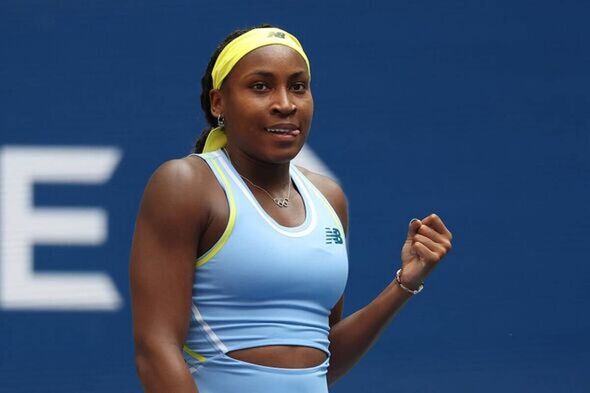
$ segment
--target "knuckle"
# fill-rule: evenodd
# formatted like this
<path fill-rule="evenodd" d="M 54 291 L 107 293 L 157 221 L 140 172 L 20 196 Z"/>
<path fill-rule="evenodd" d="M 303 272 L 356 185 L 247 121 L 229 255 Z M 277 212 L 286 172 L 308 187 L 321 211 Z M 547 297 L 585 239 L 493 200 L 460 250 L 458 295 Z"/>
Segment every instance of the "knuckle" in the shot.
<path fill-rule="evenodd" d="M 433 231 L 428 225 L 424 224 L 419 228 L 418 233 L 420 233 L 424 235 L 428 235 L 429 234 Z"/>

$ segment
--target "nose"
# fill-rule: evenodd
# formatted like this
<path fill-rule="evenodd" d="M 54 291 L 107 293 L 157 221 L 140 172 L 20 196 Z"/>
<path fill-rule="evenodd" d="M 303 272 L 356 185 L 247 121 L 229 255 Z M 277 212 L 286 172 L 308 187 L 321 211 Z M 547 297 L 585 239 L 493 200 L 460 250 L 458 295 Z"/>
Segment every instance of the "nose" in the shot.
<path fill-rule="evenodd" d="M 284 116 L 288 116 L 293 114 L 297 109 L 297 108 L 290 95 L 288 89 L 285 88 L 275 89 L 272 105 L 272 112 Z"/>

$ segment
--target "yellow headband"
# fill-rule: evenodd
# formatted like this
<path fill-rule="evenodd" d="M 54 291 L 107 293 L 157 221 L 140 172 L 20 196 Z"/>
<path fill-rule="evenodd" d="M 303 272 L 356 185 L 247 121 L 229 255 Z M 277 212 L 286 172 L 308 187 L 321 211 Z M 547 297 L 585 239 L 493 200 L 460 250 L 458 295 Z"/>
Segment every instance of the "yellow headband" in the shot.
<path fill-rule="evenodd" d="M 283 30 L 276 28 L 255 28 L 239 36 L 226 45 L 219 55 L 216 61 L 212 71 L 213 88 L 218 89 L 221 87 L 223 81 L 240 59 L 250 52 L 260 47 L 277 44 L 286 46 L 291 48 L 300 54 L 306 62 L 309 76 L 310 74 L 310 66 L 309 61 L 300 43 L 294 36 Z M 203 153 L 217 150 L 223 147 L 227 144 L 227 136 L 221 127 L 216 127 L 209 132 L 203 149 Z"/>
<path fill-rule="evenodd" d="M 240 59 L 250 52 L 261 47 L 271 45 L 283 45 L 289 47 L 299 53 L 303 58 L 307 65 L 308 72 L 310 75 L 310 66 L 309 61 L 299 41 L 291 34 L 283 30 L 276 28 L 255 28 L 239 36 L 226 45 L 219 55 L 216 61 L 212 71 L 213 88 L 218 90 L 221 86 L 223 81 Z"/>

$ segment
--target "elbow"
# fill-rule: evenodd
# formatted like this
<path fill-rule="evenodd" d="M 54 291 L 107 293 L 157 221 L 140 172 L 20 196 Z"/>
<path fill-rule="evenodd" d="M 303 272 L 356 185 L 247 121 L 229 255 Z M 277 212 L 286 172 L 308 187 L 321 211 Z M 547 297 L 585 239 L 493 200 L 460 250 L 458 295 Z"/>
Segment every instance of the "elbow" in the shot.
<path fill-rule="evenodd" d="M 157 374 L 159 369 L 166 366 L 173 359 L 179 357 L 180 353 L 177 347 L 152 340 L 135 340 L 135 365 L 137 374 L 142 381 L 149 379 L 148 377 Z"/>
<path fill-rule="evenodd" d="M 148 346 L 144 344 L 136 342 L 135 347 L 135 363 L 136 373 L 143 382 L 146 378 L 146 376 L 150 374 L 150 370 L 153 368 L 153 364 L 157 362 L 156 355 L 157 351 L 150 350 Z"/>
<path fill-rule="evenodd" d="M 141 381 L 145 381 L 147 374 L 148 376 L 149 370 L 149 364 L 148 360 L 140 355 L 136 354 L 135 359 L 135 367 L 136 373 L 139 378 Z"/>
<path fill-rule="evenodd" d="M 146 341 L 136 340 L 135 345 L 135 361 L 136 371 L 146 393 L 163 392 L 188 392 L 193 393 L 197 392 L 195 383 L 191 375 L 183 357 L 181 348 L 175 343 L 151 339 Z"/>

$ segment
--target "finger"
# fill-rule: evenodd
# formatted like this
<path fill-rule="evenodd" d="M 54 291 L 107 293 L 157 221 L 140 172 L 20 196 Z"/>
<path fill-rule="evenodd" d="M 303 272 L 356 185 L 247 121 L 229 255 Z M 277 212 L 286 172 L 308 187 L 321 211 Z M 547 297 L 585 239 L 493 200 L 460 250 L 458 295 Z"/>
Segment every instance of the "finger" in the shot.
<path fill-rule="evenodd" d="M 437 262 L 440 258 L 435 254 L 429 250 L 426 246 L 419 242 L 415 242 L 412 247 L 415 252 L 423 261 L 428 262 Z"/>
<path fill-rule="evenodd" d="M 440 234 L 431 228 L 427 225 L 423 223 L 423 225 L 419 228 L 418 233 L 430 239 L 446 248 L 447 250 L 451 250 L 451 243 L 449 238 L 444 235 Z"/>
<path fill-rule="evenodd" d="M 418 242 L 424 245 L 432 252 L 437 255 L 438 258 L 442 258 L 446 253 L 447 251 L 445 247 L 440 244 L 437 243 L 431 239 L 419 234 L 416 234 L 414 238 L 416 242 Z"/>
<path fill-rule="evenodd" d="M 407 238 L 407 240 L 412 240 L 415 235 L 422 224 L 420 220 L 413 218 L 409 223 L 408 233 Z"/>
<path fill-rule="evenodd" d="M 446 236 L 450 239 L 452 239 L 452 235 L 443 222 L 441 218 L 437 215 L 433 213 L 423 219 L 422 222 L 432 228 L 439 233 L 444 235 Z"/>

